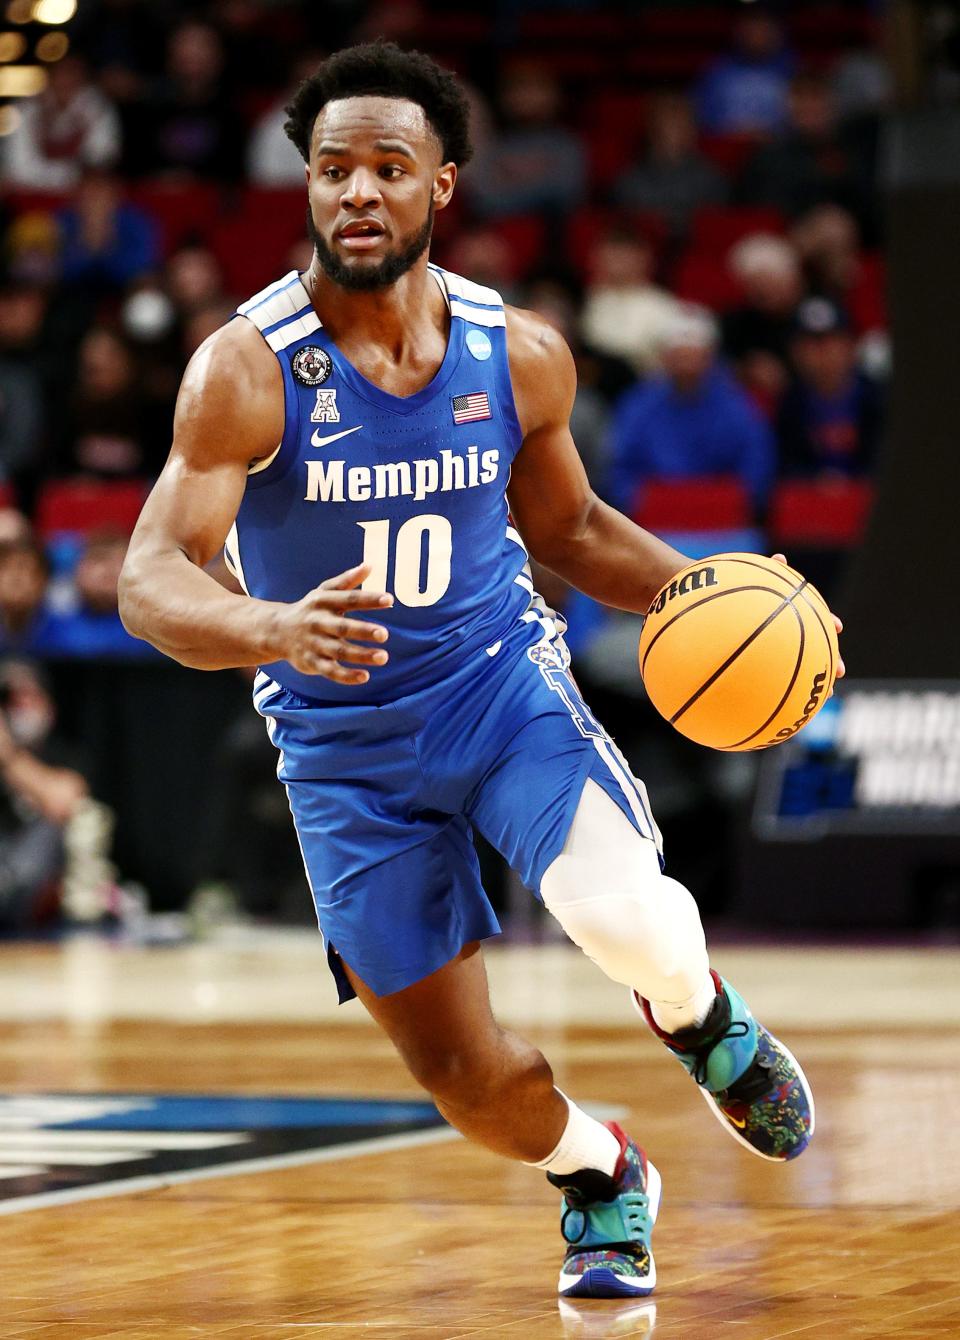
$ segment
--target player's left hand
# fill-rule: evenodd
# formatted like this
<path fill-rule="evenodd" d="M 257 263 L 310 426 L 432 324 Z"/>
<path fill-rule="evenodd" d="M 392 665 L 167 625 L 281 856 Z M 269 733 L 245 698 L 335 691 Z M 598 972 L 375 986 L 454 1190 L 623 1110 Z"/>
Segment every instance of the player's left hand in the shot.
<path fill-rule="evenodd" d="M 838 662 L 835 680 L 843 678 L 845 674 L 845 666 L 841 657 Z M 843 624 L 840 618 L 831 612 L 834 622 L 838 636 L 843 630 Z M 779 552 L 772 555 L 774 560 L 787 564 L 787 559 L 785 554 Z"/>

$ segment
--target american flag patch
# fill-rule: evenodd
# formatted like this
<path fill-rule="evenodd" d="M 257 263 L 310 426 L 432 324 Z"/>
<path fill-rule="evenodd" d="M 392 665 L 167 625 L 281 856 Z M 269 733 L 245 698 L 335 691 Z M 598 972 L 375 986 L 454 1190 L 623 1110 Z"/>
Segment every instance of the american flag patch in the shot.
<path fill-rule="evenodd" d="M 492 415 L 487 392 L 480 392 L 456 396 L 452 397 L 452 407 L 454 423 L 461 424 L 490 419 Z"/>

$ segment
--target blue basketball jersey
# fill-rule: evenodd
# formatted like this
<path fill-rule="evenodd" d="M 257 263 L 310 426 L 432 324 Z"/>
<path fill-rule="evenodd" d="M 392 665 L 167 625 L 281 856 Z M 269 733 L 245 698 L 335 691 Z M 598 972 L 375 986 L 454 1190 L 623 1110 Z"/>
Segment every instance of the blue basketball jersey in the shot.
<path fill-rule="evenodd" d="M 430 265 L 450 310 L 449 340 L 443 362 L 429 384 L 410 397 L 397 397 L 373 385 L 350 364 L 326 333 L 298 273 L 294 271 L 238 307 L 238 314 L 256 325 L 281 364 L 285 398 L 285 429 L 277 450 L 250 470 L 244 497 L 225 549 L 227 562 L 249 595 L 273 601 L 295 602 L 325 579 L 365 561 L 373 568 L 365 586 L 394 594 L 394 608 L 368 615 L 390 629 L 388 665 L 372 669 L 367 684 L 346 686 L 298 672 L 285 661 L 263 667 L 269 677 L 295 694 L 330 703 L 384 703 L 436 683 L 470 657 L 491 655 L 516 622 L 549 622 L 549 615 L 533 591 L 523 542 L 509 521 L 505 493 L 511 464 L 521 442 L 508 365 L 503 302 L 496 292 Z"/>

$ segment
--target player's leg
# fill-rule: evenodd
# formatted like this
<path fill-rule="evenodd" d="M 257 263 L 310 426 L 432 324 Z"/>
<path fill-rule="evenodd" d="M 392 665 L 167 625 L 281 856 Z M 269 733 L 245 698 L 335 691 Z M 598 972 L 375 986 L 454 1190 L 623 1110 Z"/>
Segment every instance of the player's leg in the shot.
<path fill-rule="evenodd" d="M 709 971 L 705 940 L 695 902 L 684 886 L 662 874 L 657 851 L 596 782 L 588 778 L 562 851 L 543 874 L 540 890 L 543 901 L 567 933 L 609 977 L 631 987 L 635 1003 L 651 1027 L 693 1075 L 714 1112 L 732 1136 L 756 1154 L 779 1161 L 797 1156 L 807 1145 L 814 1131 L 814 1101 L 801 1069 L 789 1051 L 754 1020 L 744 1001 L 729 983 Z"/>
<path fill-rule="evenodd" d="M 661 872 L 659 837 L 643 787 L 587 707 L 569 673 L 562 639 L 545 637 L 514 660 L 494 703 L 485 705 L 482 729 L 486 737 L 503 742 L 469 801 L 470 818 L 540 895 L 571 937 L 610 977 L 629 986 L 648 1023 L 701 1085 L 701 1091 L 730 1134 L 762 1157 L 780 1160 L 796 1157 L 811 1139 L 814 1118 L 812 1094 L 792 1055 L 758 1025 L 735 990 L 710 971 L 702 928 L 694 899 L 684 887 Z"/>
<path fill-rule="evenodd" d="M 541 899 L 572 940 L 612 979 L 632 988 L 649 1001 L 659 1025 L 668 1032 L 703 1023 L 717 993 L 710 972 L 705 939 L 696 902 L 685 887 L 662 873 L 659 853 L 653 841 L 640 835 L 620 808 L 591 776 L 587 778 L 562 851 L 545 870 L 540 887 Z"/>
<path fill-rule="evenodd" d="M 471 943 L 439 970 L 398 992 L 378 996 L 345 961 L 341 964 L 357 996 L 391 1039 L 415 1079 L 430 1093 L 444 1117 L 468 1138 L 496 1152 L 544 1170 L 553 1183 L 564 1190 L 564 1232 L 571 1245 L 560 1278 L 561 1293 L 591 1296 L 644 1296 L 653 1290 L 656 1276 L 648 1239 L 659 1207 L 659 1176 L 636 1145 L 613 1123 L 604 1125 L 588 1115 L 555 1088 L 551 1068 L 538 1049 L 496 1023 L 490 1006 L 486 975 L 478 944 Z"/>

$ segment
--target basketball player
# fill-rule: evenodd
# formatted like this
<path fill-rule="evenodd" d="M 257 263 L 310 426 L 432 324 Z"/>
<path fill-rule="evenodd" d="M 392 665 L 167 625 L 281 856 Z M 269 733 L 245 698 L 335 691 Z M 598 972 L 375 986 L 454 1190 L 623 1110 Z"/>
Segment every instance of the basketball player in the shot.
<path fill-rule="evenodd" d="M 616 1124 L 595 1121 L 555 1086 L 545 1057 L 492 1018 L 479 942 L 500 930 L 480 882 L 470 829 L 484 833 L 600 970 L 629 989 L 641 1017 L 691 1075 L 719 1120 L 739 1143 L 770 1161 L 798 1156 L 814 1132 L 813 1098 L 795 1058 L 756 1021 L 735 989 L 711 970 L 693 896 L 661 871 L 660 840 L 643 787 L 582 700 L 569 671 L 562 622 L 533 591 L 527 553 L 597 600 L 637 613 L 687 560 L 592 494 L 567 427 L 576 375 L 562 339 L 538 317 L 504 306 L 498 294 L 427 262 L 434 212 L 447 206 L 469 151 L 467 106 L 455 80 L 422 55 L 378 43 L 338 52 L 300 87 L 289 109 L 287 132 L 304 157 L 314 261 L 256 294 L 193 357 L 180 390 L 171 456 L 143 512 L 125 564 L 120 605 L 126 627 L 186 665 L 208 669 L 260 665 L 253 696 L 275 745 L 340 1000 L 358 996 L 451 1124 L 492 1151 L 542 1169 L 563 1194 L 561 1292 L 589 1296 L 647 1295 L 656 1282 L 650 1239 L 660 1200 L 660 1177 L 641 1149 Z M 247 596 L 228 593 L 202 569 L 222 547 Z"/>

